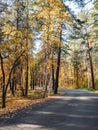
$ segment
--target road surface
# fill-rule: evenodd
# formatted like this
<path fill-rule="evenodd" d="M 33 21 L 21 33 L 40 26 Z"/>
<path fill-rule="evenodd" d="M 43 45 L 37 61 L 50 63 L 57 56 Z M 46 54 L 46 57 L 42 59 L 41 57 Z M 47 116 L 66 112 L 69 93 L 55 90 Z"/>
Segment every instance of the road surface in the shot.
<path fill-rule="evenodd" d="M 64 90 L 65 94 L 62 96 L 57 96 L 48 101 L 44 103 L 33 105 L 28 107 L 28 108 L 21 110 L 16 113 L 11 114 L 10 117 L 0 117 L 0 130 L 98 130 L 98 96 L 97 96 L 93 93 L 88 92 L 80 90 Z"/>

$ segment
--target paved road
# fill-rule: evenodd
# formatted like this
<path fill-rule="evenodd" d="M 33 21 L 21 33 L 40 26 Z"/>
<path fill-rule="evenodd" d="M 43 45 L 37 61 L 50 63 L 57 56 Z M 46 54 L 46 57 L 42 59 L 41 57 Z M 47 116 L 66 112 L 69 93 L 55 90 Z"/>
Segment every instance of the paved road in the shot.
<path fill-rule="evenodd" d="M 10 118 L 5 117 L 0 118 L 0 130 L 98 130 L 98 96 L 97 96 L 93 93 L 91 93 L 79 90 L 63 90 L 65 91 L 65 95 L 63 96 L 58 96 L 50 100 L 45 103 L 34 105 L 27 108 L 23 110 L 19 111 L 15 114 L 11 114 L 10 117 Z"/>

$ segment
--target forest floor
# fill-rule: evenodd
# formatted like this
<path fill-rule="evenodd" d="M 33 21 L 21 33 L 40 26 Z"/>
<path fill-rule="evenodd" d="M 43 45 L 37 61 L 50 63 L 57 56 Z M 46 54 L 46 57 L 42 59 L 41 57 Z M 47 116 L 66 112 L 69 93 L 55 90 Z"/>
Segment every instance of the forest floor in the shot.
<path fill-rule="evenodd" d="M 63 92 L 65 92 L 65 94 L 61 96 L 60 95 L 52 97 L 52 99 L 44 102 L 33 105 L 31 105 L 21 110 L 15 112 L 17 113 L 11 113 L 10 115 L 6 116 L 2 116 L 0 119 L 0 130 L 66 130 L 98 130 L 98 95 L 93 92 L 89 92 L 82 90 L 68 90 L 70 89 L 64 90 L 63 88 Z"/>
<path fill-rule="evenodd" d="M 6 108 L 3 108 L 2 110 L 1 105 L 2 107 L 1 101 L 1 97 L 0 100 L 0 116 L 4 115 L 9 114 L 18 110 L 24 109 L 25 108 L 29 106 L 34 104 L 43 102 L 49 99 L 47 98 L 43 98 L 43 92 L 45 91 L 39 90 L 30 90 L 28 96 L 29 97 L 21 97 L 20 94 L 15 95 L 17 96 L 13 96 L 9 93 L 7 96 L 6 103 Z"/>
<path fill-rule="evenodd" d="M 0 116 L 6 115 L 10 115 L 10 113 L 12 113 L 18 110 L 24 109 L 29 106 L 36 104 L 45 102 L 46 101 L 51 99 L 49 97 L 47 93 L 45 98 L 43 98 L 44 92 L 43 90 L 30 90 L 28 96 L 29 97 L 22 97 L 18 95 L 14 97 L 10 95 L 12 94 L 7 95 L 6 104 L 6 108 L 3 108 L 2 110 L 1 105 L 2 107 L 1 101 L 1 97 L 0 100 Z M 62 95 L 63 93 L 62 92 L 57 95 Z M 50 96 L 53 96 L 53 93 L 50 93 Z"/>

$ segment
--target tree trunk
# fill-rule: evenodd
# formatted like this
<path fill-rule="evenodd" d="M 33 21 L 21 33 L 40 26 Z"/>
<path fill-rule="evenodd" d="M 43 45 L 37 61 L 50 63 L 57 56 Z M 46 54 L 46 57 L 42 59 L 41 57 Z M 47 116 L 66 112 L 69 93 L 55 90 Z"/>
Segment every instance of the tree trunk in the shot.
<path fill-rule="evenodd" d="M 52 90 L 54 91 L 55 84 L 54 73 L 54 65 L 52 63 Z"/>
<path fill-rule="evenodd" d="M 58 57 L 57 62 L 56 77 L 54 90 L 54 94 L 57 94 L 58 92 L 58 87 L 59 77 L 60 65 L 60 59 L 61 51 L 61 47 L 59 47 Z"/>
<path fill-rule="evenodd" d="M 34 89 L 34 70 L 32 70 L 31 77 L 31 89 L 35 90 Z"/>
<path fill-rule="evenodd" d="M 22 96 L 25 96 L 24 87 L 23 89 L 24 83 L 23 85 L 24 81 L 23 83 L 24 79 L 22 78 L 24 78 L 23 69 L 21 64 L 20 73 L 20 84 L 21 92 Z"/>
<path fill-rule="evenodd" d="M 10 82 L 10 89 L 13 96 L 15 96 L 15 87 L 14 80 L 13 78 Z"/>
<path fill-rule="evenodd" d="M 90 65 L 91 72 L 92 84 L 92 88 L 95 89 L 95 85 L 94 76 L 93 64 L 92 59 L 92 55 L 90 51 L 89 43 L 87 39 L 88 50 L 89 48 L 88 52 Z"/>
<path fill-rule="evenodd" d="M 58 86 L 59 78 L 60 64 L 61 54 L 61 50 L 62 36 L 62 23 L 60 26 L 60 42 L 58 48 L 58 54 L 57 63 L 56 76 L 55 85 L 54 90 L 54 94 L 57 94 L 58 92 Z"/>
<path fill-rule="evenodd" d="M 93 66 L 91 53 L 89 52 L 90 63 L 91 71 L 92 83 L 92 88 L 95 89 L 95 85 L 94 78 L 94 73 Z"/>
<path fill-rule="evenodd" d="M 33 91 L 35 88 L 35 79 L 33 74 Z"/>
<path fill-rule="evenodd" d="M 76 88 L 79 88 L 79 76 L 78 67 L 77 65 L 76 76 Z"/>
<path fill-rule="evenodd" d="M 88 90 L 90 87 L 90 66 L 88 62 L 87 65 L 87 70 L 88 82 Z"/>
<path fill-rule="evenodd" d="M 28 95 L 29 81 L 29 57 L 28 50 L 29 48 L 28 47 L 29 43 L 28 38 L 28 30 L 29 32 L 28 27 L 29 29 L 28 18 L 29 13 L 28 10 L 28 0 L 26 2 L 27 7 L 26 12 L 26 21 L 27 35 L 26 39 L 27 51 L 27 58 L 26 56 L 27 60 L 26 73 L 26 83 L 25 94 L 26 98 Z"/>
<path fill-rule="evenodd" d="M 4 90 L 4 86 L 1 88 L 3 88 L 2 93 L 2 108 L 5 108 L 6 106 L 6 94 Z"/>
<path fill-rule="evenodd" d="M 5 72 L 4 67 L 3 58 L 0 52 L 1 65 L 2 77 L 2 108 L 5 108 L 6 106 L 6 99 L 5 86 Z"/>
<path fill-rule="evenodd" d="M 26 73 L 27 71 L 26 76 L 26 83 L 25 94 L 26 98 L 28 95 L 28 91 L 29 85 L 28 87 L 29 82 L 28 84 L 29 71 L 28 58 L 27 59 L 27 64 Z"/>
<path fill-rule="evenodd" d="M 47 82 L 48 78 L 48 74 L 47 70 L 48 72 L 47 67 L 46 65 L 45 72 L 45 80 L 44 89 L 44 93 L 43 98 L 47 97 L 46 96 L 47 90 Z"/>
<path fill-rule="evenodd" d="M 21 64 L 20 66 L 20 87 L 22 96 L 25 96 L 24 87 L 23 88 L 24 84 L 24 77 L 23 68 Z"/>

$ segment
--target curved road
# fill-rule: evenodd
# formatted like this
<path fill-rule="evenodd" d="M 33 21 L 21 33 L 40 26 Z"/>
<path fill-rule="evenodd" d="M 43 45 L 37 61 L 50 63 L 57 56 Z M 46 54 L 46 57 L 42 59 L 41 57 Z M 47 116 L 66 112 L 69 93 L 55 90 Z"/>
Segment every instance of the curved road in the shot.
<path fill-rule="evenodd" d="M 98 96 L 97 96 L 93 93 L 88 92 L 80 90 L 62 90 L 66 92 L 65 93 L 63 96 L 57 96 L 46 102 L 45 103 L 33 105 L 25 109 L 18 111 L 15 115 L 14 113 L 10 115 L 10 118 L 4 117 L 0 117 L 0 130 L 98 130 Z"/>

